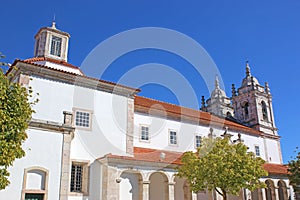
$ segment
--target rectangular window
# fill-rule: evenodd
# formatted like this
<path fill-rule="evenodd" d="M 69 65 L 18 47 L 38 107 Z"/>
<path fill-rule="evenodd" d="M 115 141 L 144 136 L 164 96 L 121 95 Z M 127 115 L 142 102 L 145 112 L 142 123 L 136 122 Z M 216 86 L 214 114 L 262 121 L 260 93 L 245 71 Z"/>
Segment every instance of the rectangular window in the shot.
<path fill-rule="evenodd" d="M 75 114 L 75 124 L 77 127 L 81 127 L 88 128 L 90 127 L 91 113 L 82 111 L 76 111 Z"/>
<path fill-rule="evenodd" d="M 255 154 L 256 156 L 260 156 L 260 150 L 259 146 L 255 146 Z"/>
<path fill-rule="evenodd" d="M 195 138 L 195 146 L 196 148 L 200 147 L 201 141 L 201 136 L 200 135 L 196 135 Z"/>
<path fill-rule="evenodd" d="M 70 191 L 73 192 L 82 192 L 82 188 L 83 172 L 83 166 L 79 164 L 72 164 L 71 175 L 71 180 Z"/>
<path fill-rule="evenodd" d="M 143 141 L 149 141 L 149 127 L 145 126 L 141 126 L 140 133 L 140 139 Z"/>
<path fill-rule="evenodd" d="M 25 200 L 43 200 L 44 198 L 44 194 L 27 194 L 29 193 L 25 194 Z"/>
<path fill-rule="evenodd" d="M 85 195 L 89 194 L 88 193 L 88 178 L 89 174 L 88 169 L 88 162 L 80 162 L 74 161 L 73 163 L 72 161 L 71 172 L 71 177 L 70 188 L 70 192 L 78 193 L 82 193 Z"/>
<path fill-rule="evenodd" d="M 171 145 L 176 145 L 177 143 L 177 132 L 175 131 L 169 131 L 169 138 L 170 140 L 169 141 Z"/>
<path fill-rule="evenodd" d="M 51 45 L 50 54 L 56 56 L 60 57 L 61 55 L 61 48 L 62 38 L 56 37 L 57 36 L 52 36 L 51 43 Z"/>

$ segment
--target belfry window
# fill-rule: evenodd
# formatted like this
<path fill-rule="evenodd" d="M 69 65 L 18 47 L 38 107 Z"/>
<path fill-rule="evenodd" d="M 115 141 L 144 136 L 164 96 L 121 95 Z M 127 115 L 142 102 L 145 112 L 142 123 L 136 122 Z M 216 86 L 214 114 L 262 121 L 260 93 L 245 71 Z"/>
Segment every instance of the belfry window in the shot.
<path fill-rule="evenodd" d="M 249 117 L 249 105 L 247 101 L 244 105 L 244 109 L 245 119 Z"/>
<path fill-rule="evenodd" d="M 268 121 L 268 115 L 266 103 L 263 101 L 261 102 L 262 106 L 262 109 L 263 119 L 267 121 Z"/>
<path fill-rule="evenodd" d="M 61 55 L 61 48 L 62 38 L 56 37 L 57 36 L 52 36 L 51 43 L 51 45 L 50 54 L 56 56 L 60 57 Z"/>

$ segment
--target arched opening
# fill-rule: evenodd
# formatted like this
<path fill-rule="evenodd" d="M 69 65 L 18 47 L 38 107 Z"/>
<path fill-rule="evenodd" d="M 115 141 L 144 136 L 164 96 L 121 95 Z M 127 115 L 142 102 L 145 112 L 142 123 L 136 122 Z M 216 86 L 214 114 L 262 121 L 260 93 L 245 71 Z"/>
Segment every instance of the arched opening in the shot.
<path fill-rule="evenodd" d="M 244 102 L 243 106 L 244 112 L 244 116 L 246 120 L 249 116 L 249 103 L 248 102 Z"/>
<path fill-rule="evenodd" d="M 191 193 L 189 185 L 187 181 L 181 178 L 177 177 L 175 177 L 174 182 L 175 182 L 174 191 L 174 195 L 175 195 L 174 199 L 177 200 L 192 200 L 192 193 Z"/>
<path fill-rule="evenodd" d="M 263 100 L 261 103 L 262 107 L 262 111 L 263 117 L 264 120 L 268 121 L 268 117 L 267 106 L 265 102 Z"/>
<path fill-rule="evenodd" d="M 48 181 L 48 170 L 45 169 L 41 167 L 33 167 L 25 169 L 24 173 L 23 182 L 22 199 L 35 199 L 40 200 L 47 199 Z"/>
<path fill-rule="evenodd" d="M 279 200 L 287 200 L 288 198 L 286 183 L 282 180 L 281 179 L 278 183 L 278 190 Z"/>
<path fill-rule="evenodd" d="M 160 172 L 155 172 L 153 173 L 152 173 L 149 179 L 150 181 L 149 196 L 149 200 L 168 200 L 169 198 L 169 192 L 168 183 L 168 179 L 166 175 Z"/>
<path fill-rule="evenodd" d="M 142 176 L 139 172 L 135 171 L 123 171 L 120 177 L 121 178 L 120 187 L 120 200 L 137 200 L 142 199 L 143 188 L 142 187 Z"/>
<path fill-rule="evenodd" d="M 226 117 L 229 118 L 233 118 L 232 114 L 228 111 L 226 114 Z"/>
<path fill-rule="evenodd" d="M 265 182 L 267 186 L 265 189 L 266 200 L 274 200 L 276 199 L 275 192 L 274 182 L 273 181 L 268 179 L 268 180 L 265 181 Z"/>

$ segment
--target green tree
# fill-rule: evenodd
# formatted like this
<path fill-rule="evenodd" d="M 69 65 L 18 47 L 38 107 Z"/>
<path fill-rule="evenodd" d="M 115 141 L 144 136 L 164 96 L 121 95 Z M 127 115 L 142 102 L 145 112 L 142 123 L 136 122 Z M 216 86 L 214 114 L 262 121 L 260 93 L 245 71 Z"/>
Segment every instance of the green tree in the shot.
<path fill-rule="evenodd" d="M 0 190 L 5 188 L 9 183 L 8 177 L 9 177 L 8 167 L 12 166 L 15 159 L 21 158 L 26 154 L 22 148 L 22 144 L 27 137 L 26 130 L 28 126 L 29 121 L 33 112 L 31 105 L 35 103 L 35 102 L 30 103 L 28 100 L 30 97 L 32 92 L 30 88 L 28 90 L 17 83 L 11 82 L 8 79 L 8 78 L 0 67 Z M 1 58 L 5 57 L 1 53 L 0 52 Z M 3 61 L 1 64 L 4 65 Z"/>
<path fill-rule="evenodd" d="M 300 199 L 300 153 L 299 151 L 297 155 L 293 160 L 289 161 L 288 165 L 289 169 L 288 167 L 289 174 L 288 175 L 290 182 L 291 186 L 292 185 L 297 196 L 297 199 Z"/>
<path fill-rule="evenodd" d="M 192 191 L 196 193 L 207 188 L 210 191 L 214 190 L 222 196 L 224 200 L 226 200 L 228 194 L 238 195 L 242 188 L 246 188 L 252 190 L 259 188 L 265 187 L 265 184 L 260 182 L 259 179 L 263 176 L 267 176 L 267 172 L 263 168 L 264 160 L 256 156 L 251 152 L 247 152 L 247 147 L 242 143 L 232 144 L 229 140 L 229 138 L 203 138 L 202 142 L 196 153 L 190 152 L 183 153 L 182 161 L 183 165 L 179 167 L 178 172 L 179 177 L 185 177 L 189 183 Z"/>

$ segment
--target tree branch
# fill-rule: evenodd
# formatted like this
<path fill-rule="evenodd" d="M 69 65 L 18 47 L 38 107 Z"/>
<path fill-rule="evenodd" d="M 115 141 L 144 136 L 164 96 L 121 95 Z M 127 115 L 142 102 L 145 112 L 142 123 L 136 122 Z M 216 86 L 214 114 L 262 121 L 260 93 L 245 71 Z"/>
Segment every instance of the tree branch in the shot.
<path fill-rule="evenodd" d="M 222 196 L 224 196 L 223 193 L 222 193 L 216 188 L 215 187 L 215 191 Z"/>

